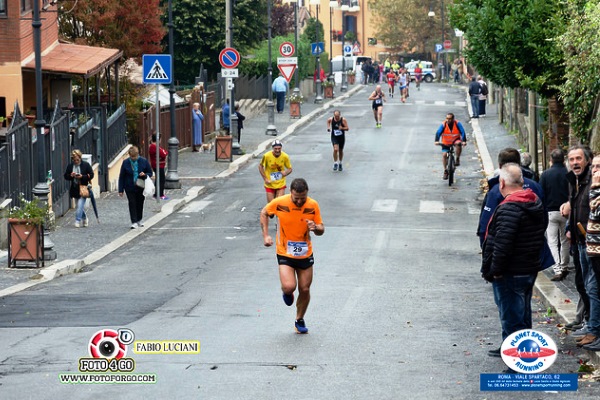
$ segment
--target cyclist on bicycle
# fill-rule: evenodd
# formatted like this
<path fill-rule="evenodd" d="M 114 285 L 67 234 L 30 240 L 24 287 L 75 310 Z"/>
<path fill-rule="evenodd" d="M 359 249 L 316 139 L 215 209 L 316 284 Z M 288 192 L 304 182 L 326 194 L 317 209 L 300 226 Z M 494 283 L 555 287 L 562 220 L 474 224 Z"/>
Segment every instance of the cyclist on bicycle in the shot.
<path fill-rule="evenodd" d="M 442 160 L 444 169 L 444 173 L 443 178 L 444 180 L 448 179 L 448 171 L 447 167 L 448 159 L 448 153 L 450 146 L 454 145 L 456 156 L 456 161 L 455 166 L 460 166 L 460 157 L 462 149 L 462 146 L 466 146 L 466 134 L 462 124 L 458 121 L 456 121 L 453 113 L 447 113 L 445 121 L 441 124 L 436 133 L 435 138 L 435 145 L 441 145 L 443 154 Z"/>
<path fill-rule="evenodd" d="M 414 70 L 416 86 L 419 91 L 420 89 L 420 84 L 422 80 L 422 72 L 423 72 L 421 64 L 419 63 Z"/>

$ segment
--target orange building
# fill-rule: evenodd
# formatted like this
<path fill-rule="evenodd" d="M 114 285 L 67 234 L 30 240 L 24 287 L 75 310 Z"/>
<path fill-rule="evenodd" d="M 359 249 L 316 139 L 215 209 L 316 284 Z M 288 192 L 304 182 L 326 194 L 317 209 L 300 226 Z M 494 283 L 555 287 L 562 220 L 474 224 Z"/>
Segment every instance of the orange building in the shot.
<path fill-rule="evenodd" d="M 369 0 L 306 0 L 305 7 L 309 9 L 311 15 L 316 16 L 317 5 L 319 9 L 318 18 L 322 24 L 325 32 L 325 50 L 333 57 L 342 55 L 342 36 L 345 28 L 346 34 L 345 45 L 351 45 L 353 55 L 360 55 L 369 56 L 374 60 L 379 60 L 381 52 L 387 55 L 387 49 L 384 43 L 376 38 L 371 22 L 371 13 L 369 9 Z"/>
<path fill-rule="evenodd" d="M 33 6 L 40 7 L 41 59 L 44 107 L 53 107 L 57 99 L 62 107 L 67 107 L 72 101 L 72 87 L 71 80 L 73 76 L 79 76 L 85 80 L 98 76 L 111 66 L 115 66 L 115 77 L 118 60 L 123 56 L 121 50 L 61 43 L 58 37 L 58 23 L 57 0 L 0 0 L 0 74 L 0 117 L 7 117 L 13 110 L 16 101 L 23 112 L 36 107 L 35 85 L 35 69 L 33 17 Z"/>

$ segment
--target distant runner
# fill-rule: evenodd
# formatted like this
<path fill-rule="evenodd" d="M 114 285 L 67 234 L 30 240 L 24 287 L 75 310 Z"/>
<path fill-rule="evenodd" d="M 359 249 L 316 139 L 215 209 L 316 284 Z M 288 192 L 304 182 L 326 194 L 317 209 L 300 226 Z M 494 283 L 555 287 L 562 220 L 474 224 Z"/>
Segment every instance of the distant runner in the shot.
<path fill-rule="evenodd" d="M 383 102 L 386 102 L 385 96 L 381 89 L 381 85 L 377 85 L 375 91 L 374 90 L 368 99 L 373 101 L 372 106 L 374 116 L 376 123 L 376 128 L 381 128 L 382 115 L 383 109 Z"/>
<path fill-rule="evenodd" d="M 349 130 L 349 128 L 346 119 L 342 117 L 339 110 L 335 110 L 334 115 L 327 120 L 327 131 L 331 133 L 331 140 L 333 147 L 333 158 L 334 160 L 333 171 L 343 171 L 342 160 L 343 162 L 343 151 L 345 143 L 345 132 Z"/>

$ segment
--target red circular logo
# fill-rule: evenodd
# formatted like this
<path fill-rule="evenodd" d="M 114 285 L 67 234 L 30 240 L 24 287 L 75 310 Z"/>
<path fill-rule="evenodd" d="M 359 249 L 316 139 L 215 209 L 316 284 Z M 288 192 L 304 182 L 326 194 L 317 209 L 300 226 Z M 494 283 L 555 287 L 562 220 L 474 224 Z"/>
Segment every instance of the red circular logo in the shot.
<path fill-rule="evenodd" d="M 89 341 L 89 355 L 94 358 L 119 359 L 125 357 L 127 350 L 127 346 L 120 341 L 118 332 L 111 329 L 106 329 L 96 332 Z"/>

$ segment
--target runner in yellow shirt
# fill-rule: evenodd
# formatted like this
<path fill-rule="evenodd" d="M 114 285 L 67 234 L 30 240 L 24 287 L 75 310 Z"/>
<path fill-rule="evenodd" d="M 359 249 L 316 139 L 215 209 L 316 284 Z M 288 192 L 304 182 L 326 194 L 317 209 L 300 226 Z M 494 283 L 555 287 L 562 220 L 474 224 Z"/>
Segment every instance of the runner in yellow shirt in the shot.
<path fill-rule="evenodd" d="M 310 233 L 320 236 L 324 234 L 324 227 L 318 203 L 308 196 L 308 186 L 306 181 L 300 177 L 292 181 L 290 194 L 274 199 L 262 209 L 260 216 L 264 245 L 270 247 L 274 243 L 268 229 L 269 216 L 277 215 L 279 221 L 276 242 L 276 251 L 284 303 L 290 307 L 294 301 L 294 293 L 297 287 L 299 292 L 296 304 L 296 317 L 295 326 L 297 333 L 309 333 L 303 318 L 310 302 L 310 287 L 312 282 L 314 261 Z"/>
<path fill-rule="evenodd" d="M 279 197 L 285 194 L 286 184 L 286 176 L 292 173 L 292 168 L 289 156 L 284 152 L 282 150 L 282 143 L 278 140 L 274 140 L 272 143 L 272 150 L 264 154 L 262 159 L 258 167 L 260 173 L 263 179 L 266 192 L 267 202 L 271 202 L 274 198 Z"/>

